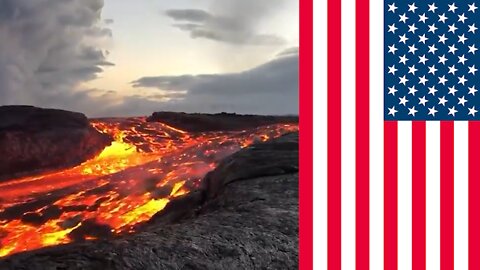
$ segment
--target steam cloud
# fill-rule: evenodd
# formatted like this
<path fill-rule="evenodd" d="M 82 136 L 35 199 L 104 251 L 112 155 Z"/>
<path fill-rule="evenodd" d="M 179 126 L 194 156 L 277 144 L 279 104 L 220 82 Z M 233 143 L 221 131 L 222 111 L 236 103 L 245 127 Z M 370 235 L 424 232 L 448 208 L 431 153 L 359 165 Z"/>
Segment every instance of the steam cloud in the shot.
<path fill-rule="evenodd" d="M 261 21 L 280 6 L 284 4 L 285 0 L 244 0 L 240 1 L 236 0 L 216 0 L 209 11 L 198 9 L 174 9 L 166 11 L 166 15 L 177 22 L 173 26 L 189 33 L 192 38 L 203 38 L 221 42 L 236 44 L 263 45 L 280 45 L 285 43 L 284 39 L 277 35 L 271 34 L 257 33 L 258 25 Z"/>
<path fill-rule="evenodd" d="M 252 69 L 237 73 L 200 75 L 161 76 L 140 78 L 132 83 L 136 88 L 149 88 L 151 95 L 121 96 L 114 91 L 82 88 L 81 84 L 98 76 L 106 66 L 114 65 L 108 61 L 104 44 L 111 39 L 112 33 L 108 27 L 114 21 L 102 19 L 101 14 L 104 4 L 104 0 L 0 0 L 0 105 L 23 104 L 59 108 L 84 112 L 91 117 L 102 116 L 146 115 L 154 111 L 164 110 L 194 112 L 214 112 L 225 111 L 243 113 L 274 114 L 296 114 L 298 110 L 298 48 L 292 48 L 278 54 L 273 60 Z M 282 43 L 281 38 L 275 36 L 256 33 L 255 26 L 262 17 L 270 14 L 272 5 L 278 5 L 285 0 L 260 1 L 248 0 L 243 1 L 223 0 L 216 2 L 209 11 L 193 10 L 171 10 L 166 13 L 176 21 L 183 22 L 177 26 L 199 37 L 208 38 L 233 44 L 259 44 Z M 207 32 L 214 34 L 212 38 Z M 189 24 L 197 25 L 192 28 Z"/>
<path fill-rule="evenodd" d="M 296 114 L 298 110 L 298 51 L 296 54 L 294 47 L 283 52 L 275 59 L 252 69 L 237 73 L 192 75 L 170 76 L 145 77 L 132 82 L 134 87 L 142 87 L 153 88 L 174 93 L 185 92 L 185 99 L 175 102 L 183 107 L 188 103 L 189 107 L 195 106 L 203 111 L 215 111 L 219 109 L 230 111 L 240 111 L 246 113 L 252 112 L 265 114 L 266 113 L 280 114 L 284 113 Z M 211 109 L 202 104 L 212 104 L 219 104 Z"/>
<path fill-rule="evenodd" d="M 2 0 L 0 5 L 0 95 L 2 104 L 45 104 L 56 98 L 75 98 L 72 90 L 80 83 L 95 78 L 102 70 L 103 66 L 114 65 L 105 60 L 105 52 L 96 46 L 105 38 L 111 36 L 110 30 L 101 26 L 99 22 L 101 10 L 104 4 L 102 0 Z"/>

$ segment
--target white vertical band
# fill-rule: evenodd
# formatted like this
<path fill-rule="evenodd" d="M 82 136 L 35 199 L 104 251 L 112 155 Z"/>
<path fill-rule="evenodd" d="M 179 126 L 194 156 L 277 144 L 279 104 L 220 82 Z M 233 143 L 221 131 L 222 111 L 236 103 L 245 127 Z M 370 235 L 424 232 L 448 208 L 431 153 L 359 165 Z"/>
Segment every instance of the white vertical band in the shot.
<path fill-rule="evenodd" d="M 314 269 L 327 270 L 327 240 L 328 236 L 327 221 L 327 199 L 328 195 L 327 188 L 327 149 L 328 145 L 327 140 L 327 41 L 327 1 L 314 1 L 314 34 L 313 39 L 315 51 L 314 52 L 314 76 L 313 105 L 314 123 L 313 129 L 315 139 L 313 143 L 314 157 L 313 202 L 313 217 L 314 229 L 313 236 L 314 246 L 313 250 L 314 254 Z"/>
<path fill-rule="evenodd" d="M 412 123 L 409 121 L 404 121 L 402 122 L 398 122 L 398 269 L 411 269 L 412 265 Z"/>
<path fill-rule="evenodd" d="M 383 110 L 383 52 L 383 14 L 384 0 L 371 0 L 370 3 L 370 270 L 384 270 L 384 171 L 383 167 L 384 161 L 384 142 L 383 133 L 384 129 Z"/>
<path fill-rule="evenodd" d="M 426 124 L 426 169 L 426 270 L 436 270 L 440 269 L 440 122 L 433 121 Z"/>
<path fill-rule="evenodd" d="M 454 124 L 454 269 L 468 269 L 468 121 L 456 121 Z"/>
<path fill-rule="evenodd" d="M 342 17 L 341 24 L 341 34 L 342 42 L 341 46 L 342 62 L 341 60 L 342 84 L 341 94 L 342 102 L 341 115 L 342 123 L 342 136 L 341 140 L 342 146 L 342 172 L 341 214 L 342 222 L 341 226 L 342 240 L 341 242 L 342 270 L 355 270 L 355 224 L 355 215 L 356 211 L 355 204 L 355 131 L 355 32 L 355 0 L 342 0 L 341 7 Z"/>

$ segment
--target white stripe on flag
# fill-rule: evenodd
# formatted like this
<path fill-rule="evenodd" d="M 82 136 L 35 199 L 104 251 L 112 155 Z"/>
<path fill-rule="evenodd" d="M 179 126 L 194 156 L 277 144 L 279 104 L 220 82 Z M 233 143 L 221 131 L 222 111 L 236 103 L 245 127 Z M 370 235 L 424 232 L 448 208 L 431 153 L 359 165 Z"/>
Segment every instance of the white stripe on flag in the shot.
<path fill-rule="evenodd" d="M 409 121 L 400 121 L 398 124 L 398 269 L 411 269 L 412 263 L 412 123 Z"/>
<path fill-rule="evenodd" d="M 313 255 L 314 256 L 313 269 L 327 270 L 327 260 L 328 256 L 327 245 L 328 234 L 327 223 L 328 214 L 327 200 L 328 196 L 327 173 L 327 149 L 328 145 L 327 140 L 327 72 L 327 1 L 314 1 L 314 30 L 314 34 L 313 39 L 315 51 L 313 56 L 314 60 L 313 79 L 314 87 L 313 93 L 314 105 L 313 109 L 315 122 L 313 129 L 315 141 L 313 141 L 314 153 L 313 190 L 314 188 L 313 205 L 313 216 L 314 230 L 313 237 L 314 242 Z"/>
<path fill-rule="evenodd" d="M 435 122 L 431 121 L 426 123 L 426 270 L 436 270 L 440 269 L 440 122 Z"/>
<path fill-rule="evenodd" d="M 384 270 L 384 177 L 383 162 L 384 154 L 384 148 L 383 129 L 384 125 L 383 116 L 383 73 L 383 42 L 383 0 L 371 0 L 370 3 L 370 270 Z"/>
<path fill-rule="evenodd" d="M 454 124 L 454 269 L 468 269 L 468 121 L 456 121 Z"/>
<path fill-rule="evenodd" d="M 341 115 L 342 140 L 341 183 L 341 215 L 342 223 L 341 228 L 342 270 L 355 270 L 355 231 L 356 227 L 355 218 L 355 145 L 355 18 L 355 1 L 352 0 L 348 1 L 343 0 L 341 5 L 342 11 L 341 33 L 342 43 L 341 49 L 342 57 L 342 82 L 341 96 L 342 102 Z"/>

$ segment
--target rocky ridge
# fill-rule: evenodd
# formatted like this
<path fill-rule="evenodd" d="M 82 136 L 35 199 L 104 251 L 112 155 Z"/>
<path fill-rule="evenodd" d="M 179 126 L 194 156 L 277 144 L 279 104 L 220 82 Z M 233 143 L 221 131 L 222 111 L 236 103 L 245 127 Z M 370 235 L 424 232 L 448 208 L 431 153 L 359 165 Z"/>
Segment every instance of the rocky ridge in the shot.
<path fill-rule="evenodd" d="M 28 106 L 0 106 L 0 154 L 0 179 L 3 179 L 26 175 L 39 171 L 65 168 L 77 165 L 99 154 L 113 139 L 109 136 L 101 133 L 91 126 L 86 116 L 80 113 L 51 109 L 45 109 Z"/>

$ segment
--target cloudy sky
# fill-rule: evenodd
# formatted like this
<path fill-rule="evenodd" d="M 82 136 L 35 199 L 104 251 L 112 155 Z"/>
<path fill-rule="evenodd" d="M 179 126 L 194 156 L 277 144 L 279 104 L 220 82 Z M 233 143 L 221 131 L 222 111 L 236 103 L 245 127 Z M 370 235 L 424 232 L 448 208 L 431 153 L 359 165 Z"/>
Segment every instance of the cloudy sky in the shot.
<path fill-rule="evenodd" d="M 114 116 L 147 115 L 154 111 L 166 110 L 194 112 L 227 112 L 269 114 L 296 114 L 298 110 L 298 0 L 136 0 L 1 0 L 0 8 L 0 105 L 25 104 L 81 111 L 90 116 Z"/>

